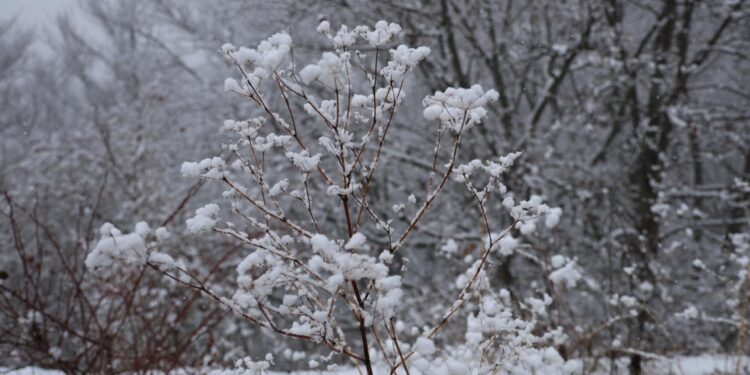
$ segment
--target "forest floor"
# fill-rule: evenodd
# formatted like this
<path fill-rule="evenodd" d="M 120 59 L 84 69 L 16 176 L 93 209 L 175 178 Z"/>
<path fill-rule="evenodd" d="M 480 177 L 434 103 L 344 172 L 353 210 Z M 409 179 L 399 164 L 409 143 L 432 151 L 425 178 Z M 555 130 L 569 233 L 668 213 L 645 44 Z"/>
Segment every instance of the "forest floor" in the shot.
<path fill-rule="evenodd" d="M 723 375 L 736 374 L 736 357 L 725 355 L 713 355 L 707 354 L 695 356 L 683 356 L 670 358 L 654 359 L 647 361 L 643 370 L 643 374 L 656 375 Z M 277 371 L 271 371 L 263 374 L 271 375 L 360 375 L 356 369 L 348 367 L 343 367 L 334 371 L 318 370 L 306 370 L 289 372 Z M 599 360 L 598 368 L 591 370 L 593 363 L 589 363 L 584 374 L 595 375 L 627 375 L 627 361 L 616 362 L 614 370 L 610 370 L 609 364 Z M 64 375 L 63 371 L 44 369 L 36 367 L 27 367 L 21 369 L 9 370 L 0 368 L 0 374 L 5 375 Z M 225 370 L 211 369 L 185 371 L 185 374 L 195 374 L 226 375 Z M 744 357 L 738 374 L 750 374 L 750 357 Z M 375 373 L 387 373 L 388 371 L 379 371 Z"/>

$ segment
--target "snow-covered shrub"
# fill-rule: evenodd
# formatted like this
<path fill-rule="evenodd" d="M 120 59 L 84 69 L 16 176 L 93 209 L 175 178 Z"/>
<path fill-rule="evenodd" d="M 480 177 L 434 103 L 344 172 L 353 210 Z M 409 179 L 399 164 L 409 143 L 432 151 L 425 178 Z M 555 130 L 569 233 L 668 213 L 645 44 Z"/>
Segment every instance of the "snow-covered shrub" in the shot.
<path fill-rule="evenodd" d="M 521 154 L 517 152 L 491 160 L 464 160 L 462 138 L 488 119 L 487 105 L 498 99 L 498 93 L 478 86 L 446 88 L 424 98 L 423 118 L 435 128 L 434 135 L 422 137 L 427 152 L 414 158 L 430 167 L 428 177 L 414 182 L 425 190 L 404 192 L 410 208 L 398 202 L 381 202 L 374 195 L 382 168 L 395 168 L 386 164 L 399 109 L 408 90 L 409 74 L 431 53 L 429 48 L 398 45 L 386 52 L 402 28 L 381 20 L 374 26 L 341 27 L 335 32 L 326 20 L 317 28 L 333 46 L 316 62 L 300 68 L 294 58 L 294 44 L 288 33 L 276 33 L 254 48 L 221 46 L 221 53 L 238 71 L 224 82 L 224 90 L 252 102 L 257 113 L 253 118 L 225 120 L 223 128 L 230 136 L 223 155 L 181 164 L 181 173 L 187 177 L 209 179 L 225 187 L 224 205 L 214 201 L 196 210 L 186 224 L 195 237 L 219 234 L 242 245 L 244 255 L 236 269 L 236 291 L 226 296 L 165 253 L 159 242 L 164 230 L 153 233 L 142 223 L 129 235 L 105 225 L 99 241 L 87 258 L 86 265 L 99 273 L 148 267 L 173 281 L 199 291 L 242 318 L 275 334 L 313 343 L 348 358 L 372 373 L 375 365 L 424 373 L 453 374 L 490 371 L 509 373 L 571 373 L 580 367 L 578 361 L 565 361 L 554 348 L 566 339 L 559 329 L 547 329 L 536 324 L 553 301 L 549 295 L 530 296 L 515 307 L 509 292 L 494 285 L 486 270 L 493 258 L 519 252 L 541 263 L 547 263 L 524 251 L 519 240 L 510 236 L 511 230 L 532 236 L 540 222 L 552 228 L 560 221 L 561 209 L 548 207 L 538 195 L 515 203 L 502 178 Z M 476 213 L 477 252 L 462 259 L 462 271 L 443 275 L 454 280 L 454 288 L 435 295 L 449 302 L 403 309 L 408 300 L 421 292 L 436 293 L 433 288 L 406 288 L 412 268 L 407 255 L 418 250 L 410 241 L 421 230 L 451 218 L 431 213 L 441 199 L 464 196 L 470 204 L 461 215 Z M 574 259 L 554 258 L 550 282 L 572 288 L 581 277 Z M 445 339 L 440 334 L 458 315 L 466 319 L 463 340 Z M 335 359 L 309 352 L 310 368 Z M 489 211 L 499 208 L 510 225 L 500 227 Z M 458 244 L 453 240 L 434 252 L 456 253 Z M 256 371 L 264 370 L 271 362 L 254 363 Z M 458 190 L 460 195 L 446 195 L 447 190 Z M 382 65 L 383 54 L 390 58 Z"/>

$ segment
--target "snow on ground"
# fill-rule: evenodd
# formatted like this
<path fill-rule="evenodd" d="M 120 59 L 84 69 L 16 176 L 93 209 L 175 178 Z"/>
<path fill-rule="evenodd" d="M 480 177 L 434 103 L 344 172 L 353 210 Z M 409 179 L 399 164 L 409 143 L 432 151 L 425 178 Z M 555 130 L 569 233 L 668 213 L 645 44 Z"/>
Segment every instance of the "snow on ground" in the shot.
<path fill-rule="evenodd" d="M 712 374 L 735 374 L 737 358 L 733 356 L 719 355 L 699 355 L 701 356 L 680 357 L 676 360 L 672 359 L 658 360 L 650 363 L 654 368 L 650 366 L 645 369 L 655 371 L 654 373 L 663 374 L 697 375 Z M 750 374 L 750 357 L 745 357 L 742 362 L 739 374 Z"/>
<path fill-rule="evenodd" d="M 17 375 L 58 375 L 65 374 L 61 371 L 57 370 L 44 369 L 35 367 L 28 367 L 20 369 L 10 370 L 4 368 L 0 368 L 0 374 Z"/>
<path fill-rule="evenodd" d="M 644 374 L 663 375 L 711 375 L 736 374 L 736 357 L 725 355 L 707 355 L 658 359 L 647 362 L 644 367 Z M 360 375 L 356 369 L 348 367 L 343 367 L 335 371 L 315 370 L 307 370 L 291 372 L 270 371 L 263 374 L 270 375 Z M 6 375 L 63 375 L 62 371 L 45 369 L 34 367 L 27 367 L 22 369 L 10 370 L 0 368 L 0 374 Z M 739 374 L 750 374 L 750 357 L 744 357 Z M 591 375 L 598 375 L 611 374 L 608 365 L 603 365 L 601 370 L 595 370 Z M 613 374 L 617 375 L 627 375 L 627 365 L 622 363 L 619 370 Z M 206 369 L 205 373 L 209 374 L 216 373 L 224 373 L 220 371 Z M 377 374 L 389 372 L 382 369 L 380 371 L 376 369 Z M 192 374 L 201 373 L 200 371 L 188 371 Z"/>
<path fill-rule="evenodd" d="M 672 358 L 652 359 L 646 362 L 643 369 L 643 374 L 666 375 L 713 375 L 736 374 L 737 357 L 726 355 L 720 355 L 704 354 L 706 355 L 688 356 L 681 356 Z M 589 362 L 586 367 L 590 374 L 595 375 L 628 375 L 628 359 L 624 357 L 615 363 L 615 367 L 614 371 L 610 371 L 609 359 L 598 360 L 598 366 L 592 370 L 593 363 Z M 738 374 L 750 374 L 750 357 L 744 357 Z"/>

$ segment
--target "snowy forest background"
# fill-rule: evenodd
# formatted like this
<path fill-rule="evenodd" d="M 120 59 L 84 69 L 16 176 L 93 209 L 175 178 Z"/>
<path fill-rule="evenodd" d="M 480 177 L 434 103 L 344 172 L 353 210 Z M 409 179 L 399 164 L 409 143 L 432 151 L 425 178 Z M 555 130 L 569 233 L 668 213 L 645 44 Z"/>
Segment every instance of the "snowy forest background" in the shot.
<path fill-rule="evenodd" d="M 0 30 L 0 368 L 41 367 L 76 373 L 204 372 L 213 369 L 250 373 L 272 370 L 372 369 L 376 373 L 608 373 L 657 373 L 654 363 L 667 358 L 708 355 L 725 357 L 727 373 L 749 374 L 750 337 L 750 3 L 743 0 L 586 0 L 550 1 L 479 0 L 127 1 L 78 1 L 73 12 L 33 30 L 4 13 Z"/>

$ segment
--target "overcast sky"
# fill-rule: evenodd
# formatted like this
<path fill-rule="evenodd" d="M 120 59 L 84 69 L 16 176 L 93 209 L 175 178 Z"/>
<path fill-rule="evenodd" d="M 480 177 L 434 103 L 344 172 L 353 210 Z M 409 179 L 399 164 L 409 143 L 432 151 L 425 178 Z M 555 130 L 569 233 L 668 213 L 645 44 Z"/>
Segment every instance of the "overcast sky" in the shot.
<path fill-rule="evenodd" d="M 46 23 L 53 22 L 55 16 L 61 12 L 71 8 L 75 4 L 75 0 L 0 0 L 0 19 L 7 19 L 17 15 L 21 23 L 28 26 L 42 26 Z"/>

